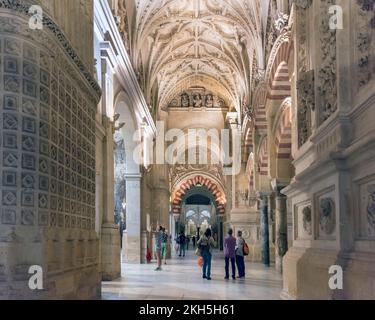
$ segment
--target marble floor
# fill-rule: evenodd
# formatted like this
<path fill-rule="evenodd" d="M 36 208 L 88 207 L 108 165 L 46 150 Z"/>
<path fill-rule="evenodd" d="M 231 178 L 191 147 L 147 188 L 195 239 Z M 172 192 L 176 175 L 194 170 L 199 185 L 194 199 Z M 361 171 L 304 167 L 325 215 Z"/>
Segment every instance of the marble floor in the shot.
<path fill-rule="evenodd" d="M 102 287 L 102 298 L 106 300 L 219 300 L 275 300 L 279 298 L 282 287 L 282 277 L 277 273 L 273 267 L 267 268 L 260 264 L 247 263 L 246 268 L 246 279 L 242 280 L 224 280 L 224 260 L 221 253 L 215 251 L 212 266 L 212 281 L 202 280 L 201 269 L 197 266 L 196 257 L 193 251 L 189 251 L 184 259 L 176 256 L 169 260 L 167 265 L 163 265 L 163 270 L 158 272 L 154 271 L 156 263 L 139 265 L 122 264 L 122 278 L 111 282 L 103 282 Z"/>

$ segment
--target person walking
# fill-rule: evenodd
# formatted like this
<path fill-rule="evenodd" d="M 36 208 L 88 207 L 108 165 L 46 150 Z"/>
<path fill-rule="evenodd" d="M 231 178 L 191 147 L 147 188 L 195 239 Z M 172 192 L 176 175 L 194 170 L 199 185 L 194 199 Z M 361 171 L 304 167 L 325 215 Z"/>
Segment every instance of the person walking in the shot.
<path fill-rule="evenodd" d="M 245 277 L 245 272 L 244 253 L 244 247 L 245 241 L 242 237 L 242 231 L 238 231 L 237 235 L 236 246 L 236 262 L 238 270 L 239 278 L 241 279 Z"/>
<path fill-rule="evenodd" d="M 164 259 L 164 263 L 166 266 L 167 262 L 167 251 L 168 235 L 165 228 L 163 228 L 162 233 L 162 240 L 161 253 L 161 257 L 163 261 Z"/>
<path fill-rule="evenodd" d="M 161 255 L 163 236 L 163 227 L 161 226 L 159 226 L 155 234 L 155 251 L 157 259 L 157 269 L 156 267 L 155 271 L 160 271 L 162 270 L 161 266 L 162 262 L 161 259 Z"/>
<path fill-rule="evenodd" d="M 211 280 L 211 272 L 212 252 L 212 248 L 217 245 L 216 244 L 212 236 L 211 229 L 208 228 L 204 234 L 199 240 L 197 243 L 198 247 L 200 248 L 204 263 L 203 264 L 203 279 Z"/>
<path fill-rule="evenodd" d="M 183 254 L 183 257 L 185 257 L 186 249 L 186 238 L 184 233 L 182 231 L 179 236 L 179 240 L 178 242 L 180 247 L 179 256 L 180 258 Z"/>
<path fill-rule="evenodd" d="M 192 240 L 193 247 L 195 250 L 196 244 L 196 237 L 194 236 L 193 235 Z"/>
<path fill-rule="evenodd" d="M 225 265 L 225 275 L 226 273 L 225 279 L 228 280 L 229 278 L 229 263 L 231 263 L 232 271 L 232 279 L 235 280 L 236 278 L 236 262 L 235 264 L 236 258 L 236 239 L 233 235 L 233 231 L 234 230 L 230 229 L 228 230 L 228 234 L 226 237 L 224 241 L 224 245 Z"/>

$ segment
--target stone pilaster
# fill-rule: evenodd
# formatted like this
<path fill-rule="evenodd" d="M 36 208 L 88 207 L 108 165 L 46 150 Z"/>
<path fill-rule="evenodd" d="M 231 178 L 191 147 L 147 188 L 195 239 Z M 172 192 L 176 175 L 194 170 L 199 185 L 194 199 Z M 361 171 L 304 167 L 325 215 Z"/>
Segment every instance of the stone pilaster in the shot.
<path fill-rule="evenodd" d="M 264 265 L 269 266 L 270 264 L 270 252 L 269 247 L 270 249 L 269 238 L 269 227 L 268 206 L 268 194 L 260 193 L 258 195 L 260 202 L 260 213 L 261 219 L 260 217 L 261 229 L 262 251 L 262 261 Z"/>
<path fill-rule="evenodd" d="M 124 261 L 128 263 L 141 263 L 142 259 L 141 240 L 141 175 L 126 175 L 126 199 L 130 199 L 127 201 L 126 214 L 126 230 L 124 234 L 123 243 L 123 249 Z"/>
<path fill-rule="evenodd" d="M 276 208 L 275 212 L 276 232 L 275 255 L 275 265 L 277 271 L 282 272 L 282 260 L 288 248 L 287 233 L 287 223 L 286 196 L 280 194 L 276 195 Z"/>

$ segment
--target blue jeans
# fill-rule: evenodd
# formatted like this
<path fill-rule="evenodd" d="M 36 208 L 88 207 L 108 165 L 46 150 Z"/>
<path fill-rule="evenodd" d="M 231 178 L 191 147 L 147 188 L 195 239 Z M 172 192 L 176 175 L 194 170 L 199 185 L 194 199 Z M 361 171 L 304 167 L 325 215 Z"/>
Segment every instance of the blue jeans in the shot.
<path fill-rule="evenodd" d="M 204 259 L 203 270 L 203 276 L 207 276 L 207 278 L 210 278 L 211 276 L 211 265 L 212 255 L 208 250 L 204 250 L 202 253 L 203 261 Z"/>
<path fill-rule="evenodd" d="M 232 277 L 234 278 L 236 273 L 235 262 L 235 258 L 233 258 L 225 257 L 225 270 L 226 278 L 229 278 L 229 262 L 231 262 L 232 270 Z"/>
<path fill-rule="evenodd" d="M 238 269 L 239 277 L 245 277 L 245 269 L 244 256 L 240 256 L 236 255 L 236 261 Z"/>

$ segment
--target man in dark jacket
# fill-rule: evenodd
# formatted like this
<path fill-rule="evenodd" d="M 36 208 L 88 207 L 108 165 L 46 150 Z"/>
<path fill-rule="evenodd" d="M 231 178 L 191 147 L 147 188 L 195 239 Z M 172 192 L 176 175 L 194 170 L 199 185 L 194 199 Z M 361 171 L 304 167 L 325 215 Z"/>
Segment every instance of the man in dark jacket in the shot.
<path fill-rule="evenodd" d="M 179 256 L 180 258 L 183 254 L 183 257 L 185 257 L 186 247 L 186 238 L 183 232 L 181 232 L 178 238 L 178 242 L 180 247 L 180 251 Z"/>

